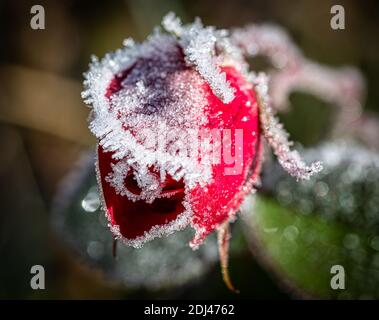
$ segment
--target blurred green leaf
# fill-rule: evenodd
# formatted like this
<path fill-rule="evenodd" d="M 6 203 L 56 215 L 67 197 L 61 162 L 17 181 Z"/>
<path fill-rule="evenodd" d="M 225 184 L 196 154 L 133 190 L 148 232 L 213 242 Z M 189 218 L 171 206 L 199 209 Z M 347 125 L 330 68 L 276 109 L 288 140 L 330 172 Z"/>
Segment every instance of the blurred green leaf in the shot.
<path fill-rule="evenodd" d="M 267 198 L 257 198 L 254 209 L 254 215 L 249 216 L 248 223 L 252 228 L 250 235 L 251 246 L 267 267 L 273 270 L 280 282 L 289 288 L 317 298 L 347 299 L 354 298 L 361 298 L 366 299 L 379 297 L 379 259 L 378 236 L 374 238 L 338 222 L 329 222 L 316 215 L 303 215 L 289 209 L 281 207 L 277 202 Z M 333 265 L 342 265 L 345 270 L 345 290 L 332 290 L 330 283 L 332 278 L 331 269 Z"/>

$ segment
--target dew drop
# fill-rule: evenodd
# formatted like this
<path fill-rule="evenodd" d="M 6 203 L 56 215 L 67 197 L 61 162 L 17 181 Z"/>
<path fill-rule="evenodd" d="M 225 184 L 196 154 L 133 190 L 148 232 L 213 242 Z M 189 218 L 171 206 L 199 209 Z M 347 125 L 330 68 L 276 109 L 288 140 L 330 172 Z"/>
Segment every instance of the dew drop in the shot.
<path fill-rule="evenodd" d="M 92 187 L 84 198 L 81 203 L 82 208 L 87 212 L 95 212 L 100 206 L 100 201 L 98 191 L 97 193 L 96 188 Z"/>

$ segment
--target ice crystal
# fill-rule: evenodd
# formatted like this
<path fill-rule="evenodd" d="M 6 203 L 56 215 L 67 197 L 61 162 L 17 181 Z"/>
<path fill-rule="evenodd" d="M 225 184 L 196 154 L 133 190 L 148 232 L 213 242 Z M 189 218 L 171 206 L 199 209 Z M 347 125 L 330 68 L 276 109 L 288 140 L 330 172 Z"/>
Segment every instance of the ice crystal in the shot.
<path fill-rule="evenodd" d="M 217 43 L 229 53 L 237 54 L 233 49 L 227 38 L 227 32 L 218 32 L 212 27 L 204 27 L 198 18 L 194 23 L 184 27 L 179 19 L 172 12 L 165 16 L 162 23 L 165 29 L 177 36 L 185 54 L 186 60 L 189 64 L 193 65 L 209 84 L 215 95 L 219 97 L 224 103 L 230 103 L 234 98 L 234 90 L 227 81 L 225 73 L 220 71 L 219 64 L 219 60 L 223 58 L 222 56 L 216 56 Z"/>
<path fill-rule="evenodd" d="M 196 71 L 189 69 L 183 60 L 181 51 L 174 36 L 156 32 L 143 44 L 135 44 L 129 40 L 125 42 L 125 47 L 99 61 L 95 57 L 86 76 L 85 84 L 86 90 L 82 93 L 86 103 L 91 104 L 90 128 L 99 140 L 100 144 L 105 152 L 112 152 L 112 158 L 118 162 L 112 165 L 112 172 L 108 173 L 106 181 L 115 188 L 115 192 L 133 201 L 142 200 L 151 203 L 157 198 L 162 197 L 159 179 L 164 180 L 167 175 L 178 181 L 183 179 L 187 190 L 197 184 L 203 185 L 212 179 L 210 162 L 204 161 L 200 164 L 188 156 L 192 151 L 189 136 L 205 122 L 204 109 L 207 105 L 203 89 L 204 80 Z M 124 239 L 130 246 L 141 247 L 144 242 L 163 235 L 167 235 L 188 225 L 191 214 L 189 204 L 183 203 L 186 210 L 170 223 L 163 226 L 156 226 L 137 239 L 129 240 Z M 130 171 L 142 191 L 138 196 L 124 186 L 125 178 Z M 121 88 L 117 92 L 109 94 L 109 85 L 115 77 L 120 77 L 128 69 L 128 75 L 121 83 Z M 109 214 L 107 214 L 113 233 L 120 238 L 119 226 L 112 224 Z M 158 174 L 149 171 L 153 166 Z M 105 209 L 105 201 L 102 195 L 103 206 Z M 169 197 L 170 193 L 165 193 L 164 197 Z"/>
<path fill-rule="evenodd" d="M 267 57 L 275 67 L 279 69 L 297 65 L 301 57 L 301 54 L 298 48 L 294 45 L 289 37 L 283 29 L 277 26 L 270 24 L 263 24 L 261 25 L 250 25 L 241 29 L 235 29 L 231 34 L 231 41 L 243 51 L 245 56 L 249 56 L 253 57 L 259 55 Z"/>
<path fill-rule="evenodd" d="M 336 69 L 316 63 L 306 58 L 293 42 L 286 32 L 278 26 L 269 24 L 257 25 L 253 24 L 241 29 L 236 29 L 231 32 L 231 42 L 236 46 L 240 48 L 245 56 L 253 57 L 260 55 L 267 57 L 275 69 L 270 70 L 270 95 L 273 107 L 277 109 L 287 108 L 289 104 L 288 98 L 292 91 L 297 90 L 312 94 L 329 103 L 334 104 L 339 107 L 339 112 L 337 121 L 334 127 L 334 132 L 346 133 L 346 129 L 358 120 L 361 114 L 361 106 L 364 95 L 365 87 L 363 78 L 359 71 L 351 67 L 344 67 Z"/>
<path fill-rule="evenodd" d="M 297 89 L 311 93 L 339 106 L 343 111 L 337 128 L 353 122 L 359 117 L 364 85 L 362 78 L 356 70 L 349 68 L 334 69 L 317 64 L 307 59 L 281 28 L 272 25 L 252 26 L 231 31 L 202 26 L 200 19 L 186 26 L 171 12 L 162 20 L 163 30 L 158 28 L 140 45 L 126 38 L 123 48 L 107 55 L 101 61 L 93 56 L 89 72 L 85 74 L 83 100 L 92 107 L 89 128 L 98 139 L 97 176 L 100 192 L 97 198 L 91 189 L 82 201 L 82 208 L 88 212 L 95 212 L 101 203 L 108 219 L 108 224 L 115 238 L 123 240 L 126 244 L 139 249 L 147 241 L 181 230 L 190 225 L 196 230 L 190 245 L 195 250 L 211 232 L 218 231 L 219 254 L 224 281 L 233 290 L 227 268 L 230 235 L 229 223 L 234 221 L 242 200 L 258 184 L 262 160 L 261 138 L 266 138 L 281 166 L 297 180 L 308 179 L 323 169 L 319 161 L 307 165 L 293 148 L 289 138 L 273 111 L 287 106 L 290 92 Z M 220 153 L 221 147 L 211 134 L 203 136 L 202 130 L 229 129 L 241 130 L 237 126 L 243 126 L 249 138 L 242 140 L 244 168 L 242 175 L 235 179 L 226 173 L 228 168 L 217 167 L 215 149 Z M 248 73 L 247 58 L 257 55 L 267 56 L 274 68 L 269 71 L 269 78 L 264 74 Z M 104 248 L 98 240 L 86 243 L 86 253 L 94 259 L 101 259 Z M 322 197 L 329 193 L 328 185 L 320 183 L 315 189 L 317 196 Z M 284 236 L 292 238 L 299 231 L 290 229 Z M 347 174 L 359 176 L 360 170 L 349 170 Z M 231 148 L 222 145 L 223 154 Z M 231 175 L 238 175 L 235 169 Z"/>
<path fill-rule="evenodd" d="M 226 80 L 225 74 L 219 68 L 220 59 L 237 59 L 234 64 L 242 70 L 243 64 L 238 52 L 228 41 L 226 31 L 219 31 L 211 27 L 204 28 L 199 20 L 187 26 L 182 26 L 180 20 L 172 14 L 168 14 L 163 21 L 163 26 L 174 35 L 166 35 L 157 30 L 145 43 L 136 44 L 130 39 L 124 40 L 124 48 L 106 56 L 101 62 L 94 56 L 84 83 L 86 88 L 82 95 L 86 103 L 92 106 L 90 129 L 99 139 L 104 151 L 113 152 L 113 158 L 118 160 L 128 158 L 128 163 L 122 166 L 133 165 L 136 172 L 146 172 L 146 168 L 154 166 L 159 170 L 162 178 L 169 174 L 177 180 L 183 178 L 188 186 L 192 187 L 197 183 L 204 184 L 212 177 L 209 166 L 204 160 L 200 169 L 188 156 L 179 157 L 174 153 L 147 147 L 142 141 L 170 134 L 173 141 L 185 131 L 175 132 L 174 128 L 196 129 L 205 122 L 201 117 L 206 106 L 205 95 L 202 91 L 202 82 L 207 81 L 215 94 L 225 102 L 230 102 L 234 97 L 234 90 Z M 128 68 L 132 69 L 122 84 L 122 89 L 108 99 L 107 92 L 109 83 Z M 114 174 L 108 177 L 108 182 L 112 183 L 118 193 L 128 195 L 132 199 L 146 199 L 146 194 L 136 198 L 121 185 L 121 178 Z M 181 62 L 179 44 L 184 52 L 187 65 L 193 65 L 201 76 L 192 72 Z M 182 150 L 188 148 L 183 140 L 177 139 L 174 148 Z M 216 45 L 225 51 L 225 55 L 216 56 Z M 121 164 L 112 168 L 115 170 L 120 169 Z M 133 132 L 124 128 L 134 128 Z"/>
<path fill-rule="evenodd" d="M 264 169 L 263 180 L 264 189 L 275 195 L 278 200 L 282 205 L 297 209 L 304 214 L 318 214 L 329 220 L 335 219 L 367 231 L 377 233 L 379 229 L 379 217 L 378 213 L 379 197 L 379 154 L 364 147 L 344 141 L 338 140 L 325 143 L 313 149 L 306 150 L 301 154 L 309 161 L 321 159 L 323 163 L 324 169 L 316 178 L 300 183 L 294 183 L 276 164 L 269 165 Z"/>
<path fill-rule="evenodd" d="M 196 251 L 191 250 L 187 244 L 192 235 L 190 230 L 176 233 L 170 237 L 158 239 L 147 244 L 141 249 L 135 249 L 129 246 L 117 246 L 117 264 L 111 254 L 112 241 L 103 212 L 96 206 L 90 209 L 82 205 L 90 199 L 98 204 L 100 199 L 93 169 L 93 162 L 94 156 L 93 152 L 86 151 L 60 183 L 52 203 L 51 222 L 55 232 L 59 235 L 61 240 L 74 252 L 80 255 L 84 262 L 90 263 L 91 267 L 95 267 L 107 276 L 129 288 L 146 288 L 155 290 L 175 287 L 189 283 L 202 276 L 212 267 L 217 260 L 217 249 L 215 241 L 209 241 Z"/>
<path fill-rule="evenodd" d="M 106 177 L 106 181 L 115 188 L 116 192 L 124 196 L 133 201 L 144 200 L 148 203 L 152 203 L 154 199 L 158 198 L 162 190 L 159 184 L 159 182 L 155 175 L 145 168 L 142 168 L 138 171 L 133 171 L 133 167 L 128 165 L 127 161 L 124 159 L 112 165 L 113 172 Z M 129 191 L 125 185 L 125 179 L 130 171 L 134 172 L 136 173 L 134 177 L 142 191 L 139 195 Z M 141 170 L 146 169 L 143 171 Z"/>
<path fill-rule="evenodd" d="M 137 237 L 133 239 L 125 239 L 121 234 L 119 226 L 114 224 L 109 223 L 108 226 L 115 237 L 115 239 L 122 240 L 124 244 L 128 245 L 135 248 L 141 248 L 145 243 L 150 241 L 156 238 L 160 238 L 163 236 L 167 236 L 172 234 L 176 231 L 180 231 L 187 227 L 190 222 L 191 216 L 191 211 L 186 210 L 179 215 L 176 219 L 164 225 L 157 225 L 153 226 L 150 230 L 145 232 L 144 235 Z"/>
<path fill-rule="evenodd" d="M 135 169 L 145 172 L 147 168 L 153 165 L 162 170 L 161 175 L 169 174 L 177 180 L 184 178 L 191 187 L 195 183 L 203 183 L 210 178 L 209 168 L 197 168 L 195 163 L 187 156 L 180 157 L 163 149 L 161 150 L 140 142 L 142 140 L 156 139 L 160 137 L 170 135 L 171 140 L 175 140 L 175 133 L 171 129 L 175 128 L 188 129 L 197 128 L 204 123 L 203 110 L 206 105 L 205 96 L 202 90 L 203 79 L 194 72 L 190 70 L 181 62 L 179 50 L 173 38 L 167 35 L 157 34 L 150 38 L 148 42 L 141 45 L 124 49 L 131 51 L 124 54 L 136 57 L 138 51 L 138 59 L 121 59 L 117 54 L 113 56 L 113 60 L 106 57 L 102 62 L 94 61 L 85 83 L 88 89 L 82 94 L 92 106 L 93 110 L 90 128 L 99 139 L 104 150 L 114 152 L 113 159 L 127 159 L 128 165 L 134 165 Z M 125 71 L 133 63 L 133 67 L 127 77 L 122 83 L 122 89 L 111 96 L 109 101 L 105 96 L 108 86 L 113 76 Z M 181 141 L 176 140 L 176 147 L 184 149 L 188 147 L 183 136 Z M 124 128 L 134 128 L 132 132 Z M 186 132 L 182 130 L 176 134 Z"/>
<path fill-rule="evenodd" d="M 281 165 L 289 174 L 298 180 L 303 179 L 309 179 L 312 175 L 322 171 L 322 164 L 319 162 L 315 162 L 308 166 L 305 163 L 301 158 L 299 154 L 296 150 L 290 150 L 293 143 L 288 140 L 288 134 L 275 116 L 270 105 L 268 94 L 268 80 L 266 75 L 262 73 L 255 75 L 253 72 L 250 76 L 250 80 L 256 85 L 256 89 L 260 100 L 260 117 L 264 135 L 268 142 L 271 146 Z"/>
<path fill-rule="evenodd" d="M 317 162 L 307 165 L 296 151 L 291 149 L 292 144 L 272 110 L 286 103 L 291 89 L 302 89 L 320 96 L 341 106 L 358 107 L 363 85 L 358 73 L 350 69 L 336 70 L 320 66 L 306 59 L 283 30 L 272 25 L 254 26 L 232 31 L 218 30 L 213 27 L 204 27 L 198 18 L 193 24 L 184 25 L 172 12 L 161 21 L 165 31 L 157 29 L 145 42 L 138 44 L 131 39 L 125 39 L 123 48 L 105 56 L 101 61 L 93 56 L 89 71 L 86 76 L 83 98 L 92 108 L 89 127 L 98 139 L 102 152 L 112 154 L 111 172 L 106 172 L 103 177 L 104 181 L 114 188 L 114 192 L 134 202 L 141 200 L 151 205 L 158 198 L 173 196 L 168 192 L 162 192 L 162 184 L 168 176 L 184 183 L 183 211 L 173 220 L 168 223 L 153 226 L 141 236 L 131 239 L 122 239 L 129 245 L 140 247 L 144 242 L 182 229 L 192 222 L 193 214 L 189 196 L 191 190 L 198 186 L 205 189 L 213 180 L 213 153 L 212 144 L 205 140 L 201 146 L 197 144 L 200 129 L 208 126 L 209 90 L 226 105 L 232 102 L 240 88 L 228 81 L 222 68 L 232 67 L 246 84 L 240 85 L 250 92 L 255 90 L 259 101 L 258 112 L 263 135 L 271 146 L 281 165 L 289 174 L 297 179 L 307 179 L 322 169 L 321 163 Z M 270 80 L 263 74 L 248 74 L 246 56 L 266 55 L 277 70 L 270 72 Z M 120 227 L 116 224 L 108 213 L 109 223 L 114 234 L 121 239 Z M 132 179 L 141 191 L 136 193 L 128 188 L 125 179 Z M 205 231 L 198 227 L 194 240 Z M 246 107 L 256 108 L 257 104 L 247 101 Z M 241 121 L 247 122 L 251 116 L 244 115 Z M 98 167 L 98 180 L 101 185 L 100 171 Z M 105 199 L 101 193 L 102 202 L 105 209 Z M 249 190 L 250 184 L 243 187 Z M 198 152 L 202 148 L 200 158 Z M 260 162 L 257 166 L 259 172 Z"/>

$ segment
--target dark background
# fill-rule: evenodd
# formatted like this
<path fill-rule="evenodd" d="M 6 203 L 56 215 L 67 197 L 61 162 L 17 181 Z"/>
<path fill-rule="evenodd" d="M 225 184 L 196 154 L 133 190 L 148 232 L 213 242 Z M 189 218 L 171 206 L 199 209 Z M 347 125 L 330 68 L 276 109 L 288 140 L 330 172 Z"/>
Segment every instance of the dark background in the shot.
<path fill-rule="evenodd" d="M 184 287 L 161 291 L 127 290 L 118 283 L 107 281 L 98 269 L 85 264 L 71 252 L 50 226 L 50 214 L 53 197 L 61 180 L 69 171 L 82 152 L 94 146 L 95 140 L 88 131 L 86 119 L 88 112 L 80 97 L 82 86 L 82 73 L 86 71 L 91 53 L 101 57 L 107 52 L 117 49 L 127 36 L 142 41 L 168 11 L 174 11 L 187 23 L 199 15 L 205 24 L 220 27 L 242 26 L 252 22 L 273 22 L 285 28 L 307 57 L 324 64 L 333 66 L 352 65 L 360 69 L 367 81 L 368 88 L 365 110 L 374 113 L 379 111 L 379 1 L 249 1 L 233 0 L 205 1 L 201 0 L 181 1 L 158 0 L 128 1 L 1 1 L 0 6 L 0 262 L 0 298 L 126 298 L 130 297 L 207 298 L 292 298 L 268 272 L 261 268 L 247 249 L 238 251 L 231 259 L 232 274 L 242 293 L 236 297 L 224 287 L 217 265 L 203 277 Z M 317 100 L 294 95 L 292 111 L 282 116 L 294 139 L 306 145 L 323 140 L 325 114 L 316 112 L 299 120 L 295 111 L 307 104 L 317 109 L 320 104 Z M 47 275 L 47 291 L 34 291 L 29 288 L 30 267 L 35 264 L 44 264 Z M 346 30 L 334 31 L 330 28 L 330 7 L 335 4 L 343 4 L 346 14 Z M 30 27 L 30 7 L 35 4 L 44 5 L 46 15 L 46 29 L 34 31 Z"/>

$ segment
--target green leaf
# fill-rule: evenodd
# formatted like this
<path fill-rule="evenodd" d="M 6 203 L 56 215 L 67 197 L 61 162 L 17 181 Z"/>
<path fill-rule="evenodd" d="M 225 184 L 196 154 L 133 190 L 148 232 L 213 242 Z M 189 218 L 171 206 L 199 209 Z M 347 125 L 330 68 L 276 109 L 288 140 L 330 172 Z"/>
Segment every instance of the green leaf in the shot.
<path fill-rule="evenodd" d="M 379 298 L 379 237 L 368 235 L 342 223 L 328 221 L 317 215 L 302 215 L 297 212 L 279 205 L 276 201 L 263 197 L 255 199 L 255 205 L 248 210 L 254 212 L 248 216 L 246 220 L 250 228 L 248 233 L 251 245 L 255 253 L 266 266 L 270 268 L 282 283 L 288 288 L 316 298 L 347 299 L 354 298 Z M 345 273 L 345 289 L 331 289 L 331 278 L 336 275 L 331 273 L 332 265 L 340 265 L 344 267 Z"/>

